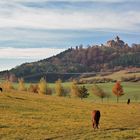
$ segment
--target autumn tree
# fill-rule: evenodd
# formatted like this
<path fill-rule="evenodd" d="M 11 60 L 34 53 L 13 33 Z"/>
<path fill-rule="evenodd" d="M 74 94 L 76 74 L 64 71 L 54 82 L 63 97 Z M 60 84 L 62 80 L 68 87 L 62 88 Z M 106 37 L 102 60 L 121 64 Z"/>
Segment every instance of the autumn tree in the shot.
<path fill-rule="evenodd" d="M 29 88 L 28 89 L 29 92 L 38 93 L 39 88 L 37 84 L 30 84 Z"/>
<path fill-rule="evenodd" d="M 82 99 L 85 98 L 87 98 L 89 96 L 88 89 L 84 86 L 83 86 L 79 88 L 79 91 L 77 96 Z"/>
<path fill-rule="evenodd" d="M 18 90 L 22 91 L 26 91 L 27 89 L 25 86 L 24 79 L 23 78 L 19 78 L 18 81 L 19 83 Z"/>
<path fill-rule="evenodd" d="M 112 90 L 112 92 L 116 95 L 117 99 L 117 104 L 119 101 L 119 97 L 123 95 L 124 95 L 123 90 L 123 88 L 120 82 L 118 80 L 113 87 Z"/>
<path fill-rule="evenodd" d="M 13 83 L 11 81 L 7 81 L 7 89 L 10 90 L 14 89 Z"/>
<path fill-rule="evenodd" d="M 11 81 L 7 80 L 2 83 L 2 88 L 3 86 L 4 90 L 8 91 L 14 89 L 13 83 Z"/>
<path fill-rule="evenodd" d="M 79 93 L 79 88 L 77 84 L 77 81 L 75 80 L 73 80 L 71 86 L 71 93 L 70 93 L 72 97 L 77 97 Z"/>
<path fill-rule="evenodd" d="M 10 74 L 9 77 L 9 81 L 13 82 L 17 82 L 17 76 L 16 78 L 15 74 Z"/>
<path fill-rule="evenodd" d="M 104 90 L 97 85 L 94 85 L 92 89 L 93 94 L 99 97 L 99 99 L 100 97 L 103 104 L 103 99 L 109 95 L 105 92 L 104 91 Z"/>
<path fill-rule="evenodd" d="M 41 95 L 51 95 L 52 94 L 51 90 L 48 85 L 45 79 L 43 78 L 41 78 L 40 83 L 39 81 L 38 88 L 39 88 L 38 93 Z"/>
<path fill-rule="evenodd" d="M 48 87 L 46 80 L 43 78 L 42 77 L 38 85 L 39 87 L 39 92 L 38 90 L 39 94 L 47 94 L 47 85 Z"/>
<path fill-rule="evenodd" d="M 64 96 L 64 88 L 62 87 L 62 83 L 60 79 L 58 79 L 55 83 L 55 91 L 57 96 Z"/>

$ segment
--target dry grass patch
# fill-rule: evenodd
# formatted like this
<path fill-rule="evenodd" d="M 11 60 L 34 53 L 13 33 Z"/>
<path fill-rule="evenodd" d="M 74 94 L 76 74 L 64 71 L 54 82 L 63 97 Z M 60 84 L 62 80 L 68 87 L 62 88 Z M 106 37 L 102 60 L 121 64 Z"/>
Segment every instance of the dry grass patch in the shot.
<path fill-rule="evenodd" d="M 0 139 L 3 140 L 25 140 L 23 139 L 30 140 L 34 140 L 55 139 L 60 140 L 64 139 L 69 140 L 75 140 L 79 139 L 84 140 L 103 140 L 101 139 L 110 140 L 125 140 L 140 139 L 140 104 L 135 104 L 127 105 L 122 103 L 116 104 L 117 103 L 103 104 L 99 104 L 88 101 L 82 101 L 79 99 L 72 99 L 60 97 L 46 96 L 33 95 L 29 94 L 11 93 L 0 94 Z M 94 109 L 100 109 L 101 113 L 100 129 L 95 131 L 92 129 L 91 120 L 91 111 Z"/>

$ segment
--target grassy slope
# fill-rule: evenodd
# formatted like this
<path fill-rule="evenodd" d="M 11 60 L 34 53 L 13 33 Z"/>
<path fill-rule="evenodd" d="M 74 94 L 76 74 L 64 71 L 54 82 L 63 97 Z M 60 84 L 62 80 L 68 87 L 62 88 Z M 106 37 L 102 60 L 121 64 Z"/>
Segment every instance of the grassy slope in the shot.
<path fill-rule="evenodd" d="M 46 139 L 70 140 L 68 139 L 75 140 L 79 139 L 92 140 L 125 140 L 140 139 L 140 104 L 130 104 L 129 106 L 121 103 L 119 104 L 112 103 L 108 104 L 99 104 L 88 101 L 82 101 L 78 99 L 61 98 L 53 96 L 42 96 L 29 94 L 13 93 L 5 93 L 0 95 L 0 140 L 24 140 L 22 139 L 30 140 L 42 140 Z M 91 111 L 94 109 L 100 109 L 101 113 L 100 129 L 95 131 L 94 132 L 91 126 Z"/>
<path fill-rule="evenodd" d="M 109 78 L 117 80 L 121 80 L 121 77 L 130 77 L 135 75 L 135 76 L 139 77 L 140 76 L 140 72 L 138 73 L 127 73 L 127 71 L 125 70 L 120 70 L 122 71 L 115 72 L 106 76 L 102 76 L 98 75 L 93 77 L 86 78 L 82 78 L 82 79 L 91 80 L 97 78 L 97 79 L 104 78 Z"/>

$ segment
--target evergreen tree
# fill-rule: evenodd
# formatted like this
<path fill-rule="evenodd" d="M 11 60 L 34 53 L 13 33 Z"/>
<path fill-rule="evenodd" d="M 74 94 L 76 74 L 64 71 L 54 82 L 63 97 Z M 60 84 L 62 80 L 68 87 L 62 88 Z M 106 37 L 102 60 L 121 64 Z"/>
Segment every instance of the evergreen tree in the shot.
<path fill-rule="evenodd" d="M 80 99 L 87 98 L 89 95 L 87 88 L 84 86 L 80 87 L 79 90 L 78 97 L 82 98 Z"/>

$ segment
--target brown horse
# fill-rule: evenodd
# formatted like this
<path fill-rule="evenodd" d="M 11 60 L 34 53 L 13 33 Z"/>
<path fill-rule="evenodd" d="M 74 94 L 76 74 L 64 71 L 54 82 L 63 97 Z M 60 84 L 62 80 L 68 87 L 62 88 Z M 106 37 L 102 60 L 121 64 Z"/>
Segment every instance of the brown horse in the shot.
<path fill-rule="evenodd" d="M 0 90 L 2 93 L 3 90 L 0 86 Z"/>
<path fill-rule="evenodd" d="M 95 130 L 97 128 L 98 129 L 99 122 L 100 118 L 101 115 L 99 110 L 96 110 L 92 111 L 92 125 Z"/>
<path fill-rule="evenodd" d="M 127 103 L 129 106 L 130 102 L 130 99 L 128 99 Z"/>

